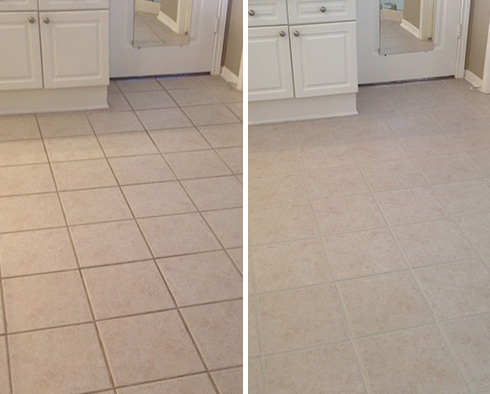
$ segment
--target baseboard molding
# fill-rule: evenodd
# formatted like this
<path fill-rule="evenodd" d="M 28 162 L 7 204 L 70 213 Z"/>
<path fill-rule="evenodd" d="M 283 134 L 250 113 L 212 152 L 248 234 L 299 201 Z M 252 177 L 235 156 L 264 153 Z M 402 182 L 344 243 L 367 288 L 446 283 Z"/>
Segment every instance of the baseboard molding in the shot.
<path fill-rule="evenodd" d="M 227 68 L 226 67 L 222 67 L 221 76 L 226 82 L 234 86 L 236 86 L 238 85 L 239 77 Z"/>
<path fill-rule="evenodd" d="M 164 24 L 175 33 L 180 35 L 177 23 L 164 13 L 160 11 L 158 15 L 157 19 Z"/>
<path fill-rule="evenodd" d="M 475 87 L 480 88 L 483 86 L 483 82 L 482 79 L 475 74 L 469 70 L 465 70 L 464 78 L 472 85 Z"/>
<path fill-rule="evenodd" d="M 421 39 L 421 33 L 419 29 L 415 26 L 405 19 L 402 19 L 401 25 L 400 26 L 404 29 L 410 33 L 418 39 Z"/>

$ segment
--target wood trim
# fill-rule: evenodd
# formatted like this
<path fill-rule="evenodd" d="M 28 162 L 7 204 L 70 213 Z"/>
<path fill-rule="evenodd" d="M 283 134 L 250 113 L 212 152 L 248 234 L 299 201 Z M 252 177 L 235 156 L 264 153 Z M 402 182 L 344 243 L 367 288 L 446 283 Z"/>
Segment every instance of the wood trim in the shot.
<path fill-rule="evenodd" d="M 418 39 L 420 39 L 421 32 L 420 31 L 420 30 L 407 20 L 406 19 L 402 19 L 402 21 L 400 25 L 401 27 L 414 36 Z"/>
<path fill-rule="evenodd" d="M 469 83 L 475 87 L 480 88 L 482 87 L 482 79 L 469 70 L 465 70 L 465 78 Z"/>

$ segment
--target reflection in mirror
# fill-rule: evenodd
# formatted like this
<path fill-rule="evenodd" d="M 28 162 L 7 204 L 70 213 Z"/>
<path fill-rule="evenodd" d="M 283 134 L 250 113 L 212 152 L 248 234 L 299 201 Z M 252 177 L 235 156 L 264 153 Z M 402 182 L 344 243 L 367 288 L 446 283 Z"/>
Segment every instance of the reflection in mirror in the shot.
<path fill-rule="evenodd" d="M 384 55 L 400 53 L 430 51 L 434 49 L 434 43 L 433 38 L 434 32 L 435 6 L 436 0 L 381 0 L 380 15 L 380 54 Z"/>
<path fill-rule="evenodd" d="M 190 44 L 190 32 L 192 13 L 192 0 L 135 0 L 134 15 L 134 29 L 133 46 L 138 48 L 145 47 L 168 46 L 181 46 Z"/>

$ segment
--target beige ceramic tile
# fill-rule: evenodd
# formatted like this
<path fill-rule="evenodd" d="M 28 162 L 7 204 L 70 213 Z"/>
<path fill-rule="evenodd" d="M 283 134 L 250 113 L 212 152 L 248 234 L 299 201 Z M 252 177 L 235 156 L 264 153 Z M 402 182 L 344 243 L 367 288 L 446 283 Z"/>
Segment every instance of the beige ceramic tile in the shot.
<path fill-rule="evenodd" d="M 125 79 L 117 80 L 116 83 L 122 92 L 126 93 L 130 92 L 151 91 L 155 91 L 162 90 L 162 86 L 158 83 L 156 79 L 152 78 L 134 78 L 130 79 Z"/>
<path fill-rule="evenodd" d="M 276 356 L 265 359 L 264 364 L 265 384 L 268 394 L 294 394 L 298 393 L 313 394 L 320 392 L 327 394 L 341 393 L 358 394 L 366 393 L 354 352 L 350 344 L 344 343 L 315 349 Z"/>
<path fill-rule="evenodd" d="M 238 298 L 242 297 L 242 278 L 230 260 L 223 251 L 200 254 L 195 254 L 159 260 L 158 263 L 163 274 L 179 306 L 183 306 L 200 304 Z"/>
<path fill-rule="evenodd" d="M 109 160 L 111 166 L 120 184 L 124 185 L 131 184 L 136 184 L 167 181 L 176 179 L 170 168 L 161 156 L 162 155 L 149 155 L 147 156 L 139 156 L 118 158 L 114 158 Z"/>
<path fill-rule="evenodd" d="M 481 256 L 488 262 L 490 262 L 490 242 L 488 234 L 490 234 L 490 214 L 471 217 L 463 217 L 457 219 L 458 224 Z"/>
<path fill-rule="evenodd" d="M 357 344 L 361 360 L 364 365 L 368 385 L 372 391 L 378 394 L 409 393 L 454 394 L 467 394 L 468 392 L 463 379 L 461 378 L 442 337 L 435 326 L 428 326 L 360 340 Z"/>
<path fill-rule="evenodd" d="M 476 180 L 434 186 L 434 188 L 443 202 L 451 213 L 456 216 L 490 213 L 490 181 L 484 179 Z"/>
<path fill-rule="evenodd" d="M 76 269 L 77 265 L 69 235 L 66 229 L 52 229 L 54 230 L 33 231 L 0 235 L 0 254 L 2 258 L 0 262 L 3 277 L 15 276 L 32 274 L 71 269 Z"/>
<path fill-rule="evenodd" d="M 413 272 L 422 289 L 425 292 L 437 318 L 441 320 L 467 316 L 474 314 L 490 311 L 490 269 L 484 264 L 480 260 L 476 259 L 419 269 Z"/>
<path fill-rule="evenodd" d="M 408 155 L 397 138 L 387 138 L 378 140 L 351 143 L 348 145 L 354 156 L 359 163 L 368 163 L 379 162 L 389 160 L 398 160 L 407 159 Z"/>
<path fill-rule="evenodd" d="M 158 151 L 146 132 L 138 132 L 134 133 L 124 133 L 103 135 L 99 137 L 102 146 L 105 152 L 108 157 L 135 156 L 139 155 L 156 154 Z"/>
<path fill-rule="evenodd" d="M 427 112 L 407 111 L 402 112 L 396 112 L 385 116 L 385 118 L 395 135 L 402 137 L 435 134 L 442 134 L 442 131 L 432 117 Z"/>
<path fill-rule="evenodd" d="M 318 240 L 305 240 L 303 241 L 291 242 L 284 244 L 263 246 L 254 248 L 251 252 L 251 261 L 254 267 L 254 272 L 256 291 L 260 292 L 275 291 L 330 282 L 332 278 L 331 270 L 320 241 Z"/>
<path fill-rule="evenodd" d="M 199 126 L 213 125 L 233 123 L 238 123 L 239 119 L 223 104 L 218 104 L 214 105 L 206 105 L 200 106 L 184 107 L 183 110 L 185 113 L 193 123 L 194 125 Z"/>
<path fill-rule="evenodd" d="M 99 112 L 89 114 L 89 120 L 97 134 L 115 133 L 137 131 L 143 130 L 143 127 L 136 115 L 132 112 Z"/>
<path fill-rule="evenodd" d="M 95 189 L 80 191 L 62 192 L 60 195 L 67 219 L 69 225 L 85 224 L 126 219 L 132 218 L 131 213 L 119 188 L 105 188 L 101 189 Z"/>
<path fill-rule="evenodd" d="M 39 128 L 34 115 L 23 115 L 19 116 L 4 116 L 0 117 L 0 130 L 2 130 L 2 133 L 0 137 L 0 141 L 11 141 L 18 140 L 35 139 L 40 138 Z"/>
<path fill-rule="evenodd" d="M 249 305 L 248 314 L 248 346 L 249 358 L 256 357 L 260 355 L 259 341 L 258 336 L 258 328 L 257 324 L 256 313 L 255 298 L 249 296 L 248 307 Z"/>
<path fill-rule="evenodd" d="M 57 191 L 56 190 L 49 165 L 45 164 L 40 164 L 34 165 L 8 167 L 0 167 L 0 197 L 4 196 L 25 194 L 51 192 Z"/>
<path fill-rule="evenodd" d="M 466 259 L 476 257 L 476 255 L 467 239 L 452 220 L 447 220 L 394 227 L 393 229 L 410 262 L 413 267 L 417 267 L 448 262 Z"/>
<path fill-rule="evenodd" d="M 203 215 L 205 219 L 225 248 L 239 247 L 243 245 L 243 210 L 239 207 L 234 209 L 230 209 L 204 212 Z"/>
<path fill-rule="evenodd" d="M 379 229 L 350 234 L 332 236 L 325 238 L 324 243 L 329 262 L 332 266 L 336 279 L 340 280 L 401 270 L 408 268 L 396 242 L 388 229 Z"/>
<path fill-rule="evenodd" d="M 323 235 L 327 235 L 385 227 L 385 223 L 381 214 L 373 198 L 369 195 L 358 195 L 356 196 L 336 196 L 328 199 L 320 200 L 313 202 L 313 207 L 316 213 L 319 223 Z"/>
<path fill-rule="evenodd" d="M 462 371 L 472 390 L 479 393 L 490 391 L 490 360 L 488 356 L 490 353 L 490 315 L 486 315 L 447 323 L 441 326 L 446 336 L 456 355 L 457 359 L 462 367 Z"/>
<path fill-rule="evenodd" d="M 374 195 L 385 218 L 390 225 L 398 225 L 433 220 L 442 219 L 449 216 L 444 207 L 430 188 L 425 187 L 407 189 L 392 191 L 379 192 Z"/>
<path fill-rule="evenodd" d="M 212 376 L 220 393 L 227 394 L 241 394 L 243 391 L 243 368 L 235 368 L 219 371 L 213 372 Z"/>
<path fill-rule="evenodd" d="M 483 150 L 478 150 L 467 152 L 466 153 L 466 154 L 471 160 L 487 177 L 490 176 L 490 149 L 485 149 Z"/>
<path fill-rule="evenodd" d="M 98 323 L 102 338 L 112 371 L 117 385 L 126 385 L 153 380 L 175 377 L 203 371 L 204 369 L 192 341 L 176 311 L 170 311 L 104 321 Z"/>
<path fill-rule="evenodd" d="M 329 169 L 330 172 L 335 170 L 329 167 L 346 166 L 352 166 L 356 164 L 356 162 L 349 148 L 344 143 L 336 143 L 329 145 L 318 145 L 299 149 L 299 157 L 301 165 L 305 169 L 321 169 L 319 168 Z"/>
<path fill-rule="evenodd" d="M 134 221 L 123 221 L 119 222 L 95 224 L 93 225 L 75 226 L 70 229 L 73 239 L 81 267 L 84 267 L 103 265 L 148 259 L 152 257 L 141 234 L 137 225 Z"/>
<path fill-rule="evenodd" d="M 171 108 L 177 106 L 168 93 L 162 90 L 160 91 L 156 91 L 136 92 L 126 93 L 125 96 L 131 106 L 135 110 L 157 109 L 166 108 Z"/>
<path fill-rule="evenodd" d="M 153 218 L 140 219 L 139 221 L 146 237 L 154 253 L 155 257 L 164 257 L 181 255 L 193 253 L 217 250 L 221 248 L 220 245 L 199 214 L 185 214 L 183 215 L 169 216 Z"/>
<path fill-rule="evenodd" d="M 226 148 L 215 150 L 222 159 L 235 174 L 243 174 L 243 148 L 239 147 L 235 148 Z"/>
<path fill-rule="evenodd" d="M 420 171 L 410 159 L 405 160 L 385 161 L 360 165 L 370 187 L 374 191 L 392 190 L 415 187 L 421 186 L 425 186 L 427 183 L 424 177 Z"/>
<path fill-rule="evenodd" d="M 348 335 L 341 308 L 340 302 L 333 284 L 325 285 L 259 296 L 257 305 L 262 338 L 262 349 L 265 354 L 275 353 L 300 348 L 314 346 L 347 339 Z"/>
<path fill-rule="evenodd" d="M 483 177 L 480 172 L 463 153 L 455 153 L 453 154 L 435 157 L 427 156 L 415 158 L 415 162 L 425 175 L 431 184 L 437 184 L 462 181 L 474 179 Z"/>
<path fill-rule="evenodd" d="M 181 311 L 188 326 L 191 334 L 194 338 L 208 368 L 213 369 L 233 367 L 242 365 L 243 355 L 242 356 L 243 328 L 243 305 L 242 300 L 238 300 L 192 307 L 183 309 Z"/>
<path fill-rule="evenodd" d="M 211 150 L 205 150 L 205 151 L 174 153 L 166 154 L 165 157 L 176 174 L 179 179 L 201 178 L 225 175 L 231 175 L 231 171 L 216 153 Z"/>
<path fill-rule="evenodd" d="M 0 311 L 2 311 L 2 318 L 0 321 L 0 335 L 6 334 L 5 333 L 5 328 L 3 316 L 3 312 L 4 308 L 3 306 L 3 302 L 0 298 Z M 3 337 L 0 337 L 0 365 L 2 365 L 2 359 L 1 361 L 2 355 L 1 347 L 2 345 Z M 1 386 L 2 378 L 0 374 L 0 376 L 0 387 L 3 387 Z"/>
<path fill-rule="evenodd" d="M 179 152 L 210 149 L 210 146 L 196 128 L 183 128 L 181 129 L 176 129 L 152 131 L 149 134 L 157 146 L 161 153 Z"/>
<path fill-rule="evenodd" d="M 58 137 L 85 135 L 92 135 L 93 131 L 87 117 L 84 112 L 77 112 L 73 113 L 68 113 L 42 114 L 37 116 L 37 117 L 43 138 Z"/>
<path fill-rule="evenodd" d="M 111 79 L 108 86 L 108 92 L 111 93 L 116 93 L 121 92 L 121 91 L 115 79 Z"/>
<path fill-rule="evenodd" d="M 9 372 L 7 360 L 6 346 L 5 341 L 5 337 L 0 337 L 0 392 L 5 393 L 9 393 L 11 392 L 9 380 Z"/>
<path fill-rule="evenodd" d="M 243 274 L 243 249 L 241 246 L 240 248 L 236 248 L 228 249 L 227 251 L 229 255 L 230 255 L 235 264 Z"/>
<path fill-rule="evenodd" d="M 404 272 L 343 282 L 339 284 L 339 290 L 346 308 L 346 312 L 350 319 L 353 336 L 361 336 L 431 323 L 433 319 L 431 312 L 422 294 L 408 272 Z"/>
<path fill-rule="evenodd" d="M 261 368 L 260 363 L 260 359 L 249 359 L 249 380 L 248 384 L 249 390 L 249 394 L 264 394 L 262 386 Z"/>
<path fill-rule="evenodd" d="M 118 185 L 109 165 L 105 159 L 101 159 L 99 160 L 90 160 L 56 163 L 52 164 L 53 173 L 59 189 L 60 191 L 81 189 L 114 186 Z"/>
<path fill-rule="evenodd" d="M 271 152 L 288 151 L 296 148 L 296 145 L 293 132 L 292 132 L 291 128 L 286 127 L 287 123 L 256 126 L 250 126 L 248 130 L 249 136 L 249 150 L 251 153 L 264 152 Z"/>
<path fill-rule="evenodd" d="M 208 178 L 195 180 L 183 181 L 182 184 L 198 208 L 203 211 L 208 210 L 231 208 L 240 207 L 243 205 L 243 195 L 242 186 L 235 177 L 219 177 L 215 178 Z"/>
<path fill-rule="evenodd" d="M 373 116 L 373 117 L 361 117 L 349 117 L 341 119 L 338 124 L 339 133 L 343 140 L 347 142 L 359 142 L 392 137 L 392 132 L 385 120 L 381 118 Z"/>
<path fill-rule="evenodd" d="M 199 127 L 200 131 L 213 147 L 216 148 L 235 147 L 243 145 L 243 125 L 239 123 L 237 124 L 232 124 L 209 126 L 205 126 Z"/>
<path fill-rule="evenodd" d="M 69 161 L 91 159 L 103 158 L 104 156 L 96 137 L 94 136 L 80 136 L 76 137 L 50 138 L 45 140 L 46 148 L 49 158 L 51 162 Z"/>
<path fill-rule="evenodd" d="M 180 106 L 207 105 L 208 104 L 219 104 L 220 102 L 219 98 L 210 90 L 204 87 L 199 88 L 181 89 L 174 89 L 169 91 L 172 97 L 178 104 Z"/>
<path fill-rule="evenodd" d="M 27 333 L 14 335 L 9 338 L 13 386 L 15 392 L 22 393 L 53 394 L 65 394 L 71 392 L 89 392 L 111 388 L 109 376 L 94 327 L 89 324 Z"/>
<path fill-rule="evenodd" d="M 4 197 L 0 198 L 0 233 L 18 231 L 56 227 L 64 226 L 65 223 L 58 197 L 55 193 L 25 196 L 11 197 Z"/>
<path fill-rule="evenodd" d="M 438 156 L 453 153 L 460 150 L 460 146 L 446 135 L 442 134 L 432 134 L 434 135 L 411 136 L 405 137 L 401 137 L 400 140 L 405 149 L 412 157 L 427 156 Z"/>
<path fill-rule="evenodd" d="M 275 176 L 284 174 L 293 173 L 299 174 L 300 172 L 299 158 L 295 151 L 283 151 L 281 152 L 271 152 L 249 153 L 249 170 L 250 178 L 252 179 Z"/>
<path fill-rule="evenodd" d="M 447 130 L 461 129 L 465 129 L 482 126 L 487 126 L 484 119 L 472 108 L 465 104 L 461 104 L 458 108 L 442 109 L 431 111 L 432 116 L 441 127 Z"/>
<path fill-rule="evenodd" d="M 30 140 L 26 141 L 20 141 L 0 142 L 0 166 L 46 163 L 47 159 L 43 144 L 41 140 Z"/>
<path fill-rule="evenodd" d="M 243 98 L 243 93 L 231 86 L 225 86 L 223 87 L 217 87 L 212 89 L 214 94 L 224 103 L 240 103 L 243 101 L 244 97 Z"/>
<path fill-rule="evenodd" d="M 282 205 L 308 202 L 308 196 L 303 178 L 300 174 L 280 174 L 282 175 L 264 178 L 253 178 L 249 180 L 249 204 L 251 208 L 255 208 L 270 207 Z"/>
<path fill-rule="evenodd" d="M 243 103 L 239 102 L 241 103 L 228 103 L 227 106 L 242 122 L 243 120 Z"/>
<path fill-rule="evenodd" d="M 166 108 L 164 109 L 158 109 L 137 111 L 137 115 L 143 124 L 146 130 L 159 130 L 191 127 L 192 124 L 180 108 Z"/>
<path fill-rule="evenodd" d="M 118 390 L 119 394 L 159 394 L 163 393 L 168 394 L 215 394 L 215 391 L 211 382 L 206 374 L 200 374 L 179 378 L 171 379 L 163 381 L 141 385 L 124 388 Z"/>
<path fill-rule="evenodd" d="M 122 93 L 110 93 L 109 92 L 108 97 L 109 110 L 120 111 L 130 111 L 131 107 Z"/>
<path fill-rule="evenodd" d="M 122 189 L 135 216 L 139 218 L 144 217 L 178 214 L 180 213 L 195 212 L 196 208 L 182 187 L 178 182 L 166 182 L 162 183 L 155 183 L 142 185 L 124 186 Z"/>
<path fill-rule="evenodd" d="M 4 280 L 5 306 L 9 332 L 15 332 L 91 321 L 92 319 L 89 307 L 80 275 L 78 271 L 69 271 L 70 272 L 44 274 Z"/>
<path fill-rule="evenodd" d="M 302 149 L 307 149 L 319 147 L 327 147 L 344 146 L 338 132 L 338 128 L 336 124 L 327 120 L 311 120 L 309 121 L 301 121 L 287 124 L 294 127 L 293 134 L 294 132 L 294 138 L 298 147 Z"/>
<path fill-rule="evenodd" d="M 185 76 L 183 77 L 164 77 L 156 79 L 166 90 L 179 89 L 203 88 L 203 83 L 200 79 L 200 77 L 194 76 Z"/>
<path fill-rule="evenodd" d="M 149 261 L 87 269 L 83 271 L 88 293 L 97 319 L 102 319 L 161 310 L 174 308 L 174 304 L 165 284 L 153 260 Z"/>

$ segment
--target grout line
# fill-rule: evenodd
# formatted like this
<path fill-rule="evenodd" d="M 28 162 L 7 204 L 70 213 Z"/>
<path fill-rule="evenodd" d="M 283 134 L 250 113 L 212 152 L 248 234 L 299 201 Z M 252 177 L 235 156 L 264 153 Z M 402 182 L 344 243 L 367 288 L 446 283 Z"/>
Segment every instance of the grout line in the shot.
<path fill-rule="evenodd" d="M 3 282 L 1 274 L 1 264 L 0 267 L 0 303 L 2 307 L 0 313 L 1 311 L 1 321 L 3 324 L 4 330 L 4 334 L 0 336 L 0 340 L 3 340 L 5 344 L 5 348 L 7 368 L 8 381 L 9 387 L 9 391 L 11 394 L 13 393 L 13 389 L 12 370 L 10 358 L 10 351 L 8 337 L 8 329 L 6 311 L 5 296 Z M 5 337 L 2 339 L 1 337 Z"/>

